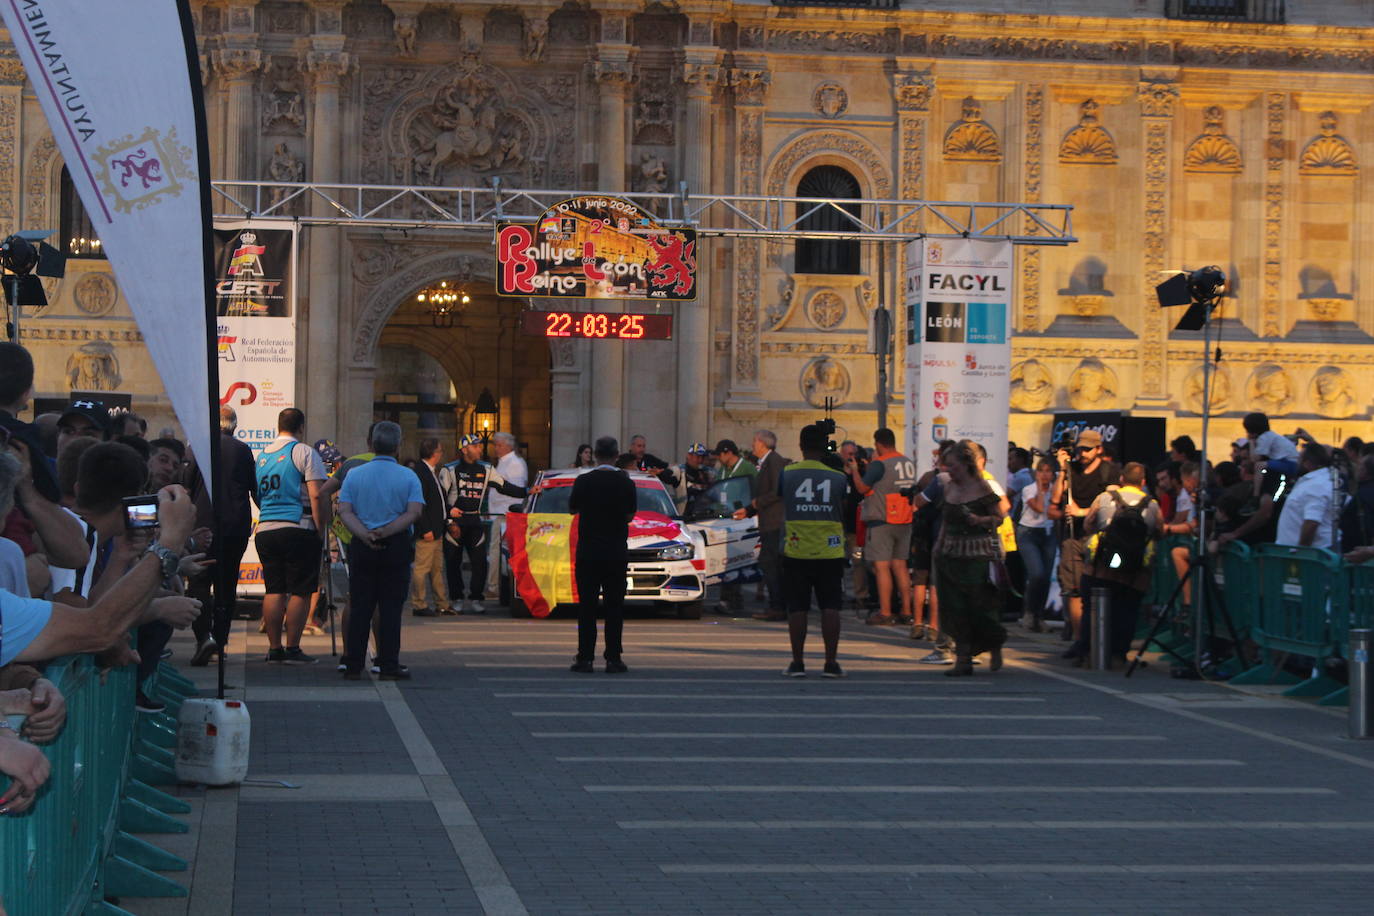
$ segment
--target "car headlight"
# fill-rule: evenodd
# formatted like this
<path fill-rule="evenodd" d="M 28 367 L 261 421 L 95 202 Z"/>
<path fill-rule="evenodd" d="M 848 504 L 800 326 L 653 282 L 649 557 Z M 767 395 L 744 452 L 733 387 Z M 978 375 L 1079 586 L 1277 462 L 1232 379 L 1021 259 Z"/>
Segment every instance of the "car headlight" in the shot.
<path fill-rule="evenodd" d="M 660 549 L 658 553 L 659 559 L 673 561 L 690 559 L 694 556 L 694 551 L 692 546 L 684 544 L 677 544 Z"/>

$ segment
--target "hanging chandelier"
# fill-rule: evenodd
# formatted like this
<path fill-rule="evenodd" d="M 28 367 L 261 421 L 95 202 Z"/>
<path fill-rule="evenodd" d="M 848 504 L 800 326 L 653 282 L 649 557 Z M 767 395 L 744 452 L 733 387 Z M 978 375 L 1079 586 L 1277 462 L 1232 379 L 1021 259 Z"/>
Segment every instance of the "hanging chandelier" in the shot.
<path fill-rule="evenodd" d="M 465 290 L 452 288 L 447 281 L 441 281 L 437 286 L 425 288 L 417 294 L 416 300 L 428 310 L 433 326 L 437 328 L 452 328 L 471 300 Z"/>

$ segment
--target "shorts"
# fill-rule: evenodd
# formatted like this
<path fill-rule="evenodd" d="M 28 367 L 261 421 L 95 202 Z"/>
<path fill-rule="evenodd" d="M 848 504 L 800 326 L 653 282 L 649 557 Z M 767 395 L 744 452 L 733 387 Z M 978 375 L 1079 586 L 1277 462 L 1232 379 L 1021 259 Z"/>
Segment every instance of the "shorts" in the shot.
<path fill-rule="evenodd" d="M 817 607 L 823 610 L 839 610 L 843 605 L 843 581 L 845 562 L 843 558 L 827 559 L 801 559 L 783 556 L 782 561 L 782 572 L 785 606 L 788 613 L 806 613 L 810 608 L 813 590 Z"/>
<path fill-rule="evenodd" d="M 1069 539 L 1062 540 L 1059 547 L 1060 555 L 1057 576 L 1062 596 L 1066 598 L 1081 597 L 1081 582 L 1087 566 L 1089 538 L 1079 540 Z"/>
<path fill-rule="evenodd" d="M 870 562 L 881 562 L 897 560 L 905 561 L 909 558 L 912 529 L 909 524 L 881 524 L 867 529 L 867 535 L 864 551 L 864 558 Z"/>
<path fill-rule="evenodd" d="M 266 594 L 285 594 L 297 597 L 307 597 L 315 592 L 319 587 L 322 555 L 322 542 L 316 531 L 292 527 L 259 532 L 254 541 L 262 566 L 264 586 Z"/>

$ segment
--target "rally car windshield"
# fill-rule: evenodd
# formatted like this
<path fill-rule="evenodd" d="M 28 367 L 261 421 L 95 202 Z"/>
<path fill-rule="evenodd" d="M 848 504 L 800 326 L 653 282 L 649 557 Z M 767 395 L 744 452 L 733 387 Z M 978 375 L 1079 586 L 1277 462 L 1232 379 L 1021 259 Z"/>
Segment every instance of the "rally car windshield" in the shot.
<path fill-rule="evenodd" d="M 665 491 L 657 484 L 649 486 L 636 485 L 637 512 L 651 512 L 673 517 L 677 514 L 675 507 Z M 572 486 L 568 485 L 548 486 L 539 493 L 530 511 L 542 513 L 568 513 Z"/>

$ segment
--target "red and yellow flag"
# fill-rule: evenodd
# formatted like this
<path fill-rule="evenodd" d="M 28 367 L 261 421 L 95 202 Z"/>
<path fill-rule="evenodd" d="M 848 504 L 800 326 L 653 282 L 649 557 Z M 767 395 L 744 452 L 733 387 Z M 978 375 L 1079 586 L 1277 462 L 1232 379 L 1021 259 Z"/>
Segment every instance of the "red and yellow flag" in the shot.
<path fill-rule="evenodd" d="M 547 617 L 556 605 L 578 602 L 575 580 L 576 516 L 558 513 L 509 513 L 506 517 L 506 540 L 515 590 L 534 617 Z"/>

